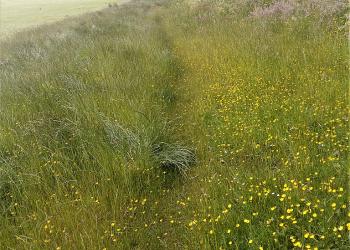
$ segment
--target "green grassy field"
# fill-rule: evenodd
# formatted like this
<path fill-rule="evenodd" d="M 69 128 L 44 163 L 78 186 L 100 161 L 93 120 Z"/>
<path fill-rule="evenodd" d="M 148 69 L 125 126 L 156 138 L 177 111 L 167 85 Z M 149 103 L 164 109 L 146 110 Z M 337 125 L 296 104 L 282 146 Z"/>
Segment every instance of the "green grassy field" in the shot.
<path fill-rule="evenodd" d="M 85 12 L 93 11 L 107 7 L 109 3 L 122 2 L 124 1 L 91 0 L 57 0 L 59 1 L 49 0 L 2 0 L 0 4 L 0 35 L 4 36 L 23 29 L 36 26 L 43 24 L 60 20 L 68 16 L 72 16 L 81 14 Z"/>
<path fill-rule="evenodd" d="M 349 59 L 346 9 L 320 1 L 310 7 L 307 0 L 296 6 L 285 5 L 279 1 L 239 1 L 145 1 L 137 1 L 19 33 L 0 43 L 0 77 L 0 249 L 275 249 L 348 249 L 350 245 L 349 176 Z"/>

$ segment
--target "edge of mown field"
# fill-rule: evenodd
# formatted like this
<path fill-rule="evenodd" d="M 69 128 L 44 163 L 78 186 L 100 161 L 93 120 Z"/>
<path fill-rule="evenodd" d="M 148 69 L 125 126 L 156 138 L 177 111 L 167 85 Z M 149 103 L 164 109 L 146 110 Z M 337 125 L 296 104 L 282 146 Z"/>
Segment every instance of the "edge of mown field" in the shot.
<path fill-rule="evenodd" d="M 18 27 L 20 28 L 13 27 L 12 26 L 10 31 L 8 27 L 5 31 L 5 28 L 1 27 L 1 22 L 3 18 L 0 14 L 0 41 L 9 40 L 11 40 L 16 34 L 20 34 L 20 33 L 37 29 L 39 29 L 43 26 L 49 25 L 53 25 L 55 24 L 63 21 L 69 19 L 83 18 L 86 15 L 92 14 L 99 11 L 103 11 L 113 6 L 113 5 L 117 5 L 122 6 L 120 5 L 126 4 L 132 0 L 115 0 L 110 3 L 106 2 L 102 5 L 91 10 L 80 11 L 74 14 L 68 15 L 63 14 L 49 17 L 45 17 L 49 20 L 38 21 L 37 23 L 33 23 L 29 25 L 25 25 Z M 6 11 L 1 9 L 3 9 L 0 3 L 0 7 L 1 11 Z M 14 12 L 14 10 L 10 11 Z M 44 15 L 44 13 L 41 14 Z"/>

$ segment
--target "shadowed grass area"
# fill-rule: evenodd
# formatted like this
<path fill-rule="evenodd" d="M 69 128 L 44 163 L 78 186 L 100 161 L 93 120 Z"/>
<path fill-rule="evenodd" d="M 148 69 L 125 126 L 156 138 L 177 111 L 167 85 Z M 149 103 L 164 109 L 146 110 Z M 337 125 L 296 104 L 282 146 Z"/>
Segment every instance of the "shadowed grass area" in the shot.
<path fill-rule="evenodd" d="M 0 70 L 0 225 L 0 248 L 33 249 L 325 249 L 333 248 L 344 249 L 349 245 L 348 126 L 348 45 L 342 8 L 334 12 L 327 4 L 307 9 L 308 5 L 288 6 L 285 1 L 209 1 L 137 1 L 55 24 L 20 33 L 12 39 L 1 43 Z"/>

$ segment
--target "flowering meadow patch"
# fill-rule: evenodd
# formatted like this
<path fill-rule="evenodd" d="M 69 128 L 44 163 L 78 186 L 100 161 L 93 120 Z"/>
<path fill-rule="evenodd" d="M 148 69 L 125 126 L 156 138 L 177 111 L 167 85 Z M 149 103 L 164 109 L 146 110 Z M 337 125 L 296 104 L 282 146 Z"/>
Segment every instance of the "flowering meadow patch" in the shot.
<path fill-rule="evenodd" d="M 0 89 L 0 249 L 7 249 L 303 249 L 346 249 L 350 247 L 349 138 L 349 55 L 343 1 L 263 1 L 241 0 L 163 1 L 135 1 L 122 6 L 112 6 L 106 10 L 20 34 L 21 38 L 0 44 L 4 52 L 0 59 Z"/>

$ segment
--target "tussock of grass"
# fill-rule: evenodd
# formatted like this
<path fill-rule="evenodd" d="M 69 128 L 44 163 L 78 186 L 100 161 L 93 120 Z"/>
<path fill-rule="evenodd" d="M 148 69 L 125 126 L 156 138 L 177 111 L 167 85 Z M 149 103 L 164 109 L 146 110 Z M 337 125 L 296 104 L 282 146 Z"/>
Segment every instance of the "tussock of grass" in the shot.
<path fill-rule="evenodd" d="M 106 120 L 105 125 L 105 130 L 109 140 L 112 145 L 123 153 L 127 155 L 132 155 L 136 153 L 141 151 L 140 147 L 141 147 L 141 140 L 136 134 L 129 130 L 116 123 L 114 124 Z"/>
<path fill-rule="evenodd" d="M 193 150 L 178 144 L 158 143 L 153 149 L 153 153 L 157 161 L 164 170 L 169 171 L 178 171 L 185 175 L 189 171 L 190 167 L 194 165 L 196 161 L 195 155 Z"/>

